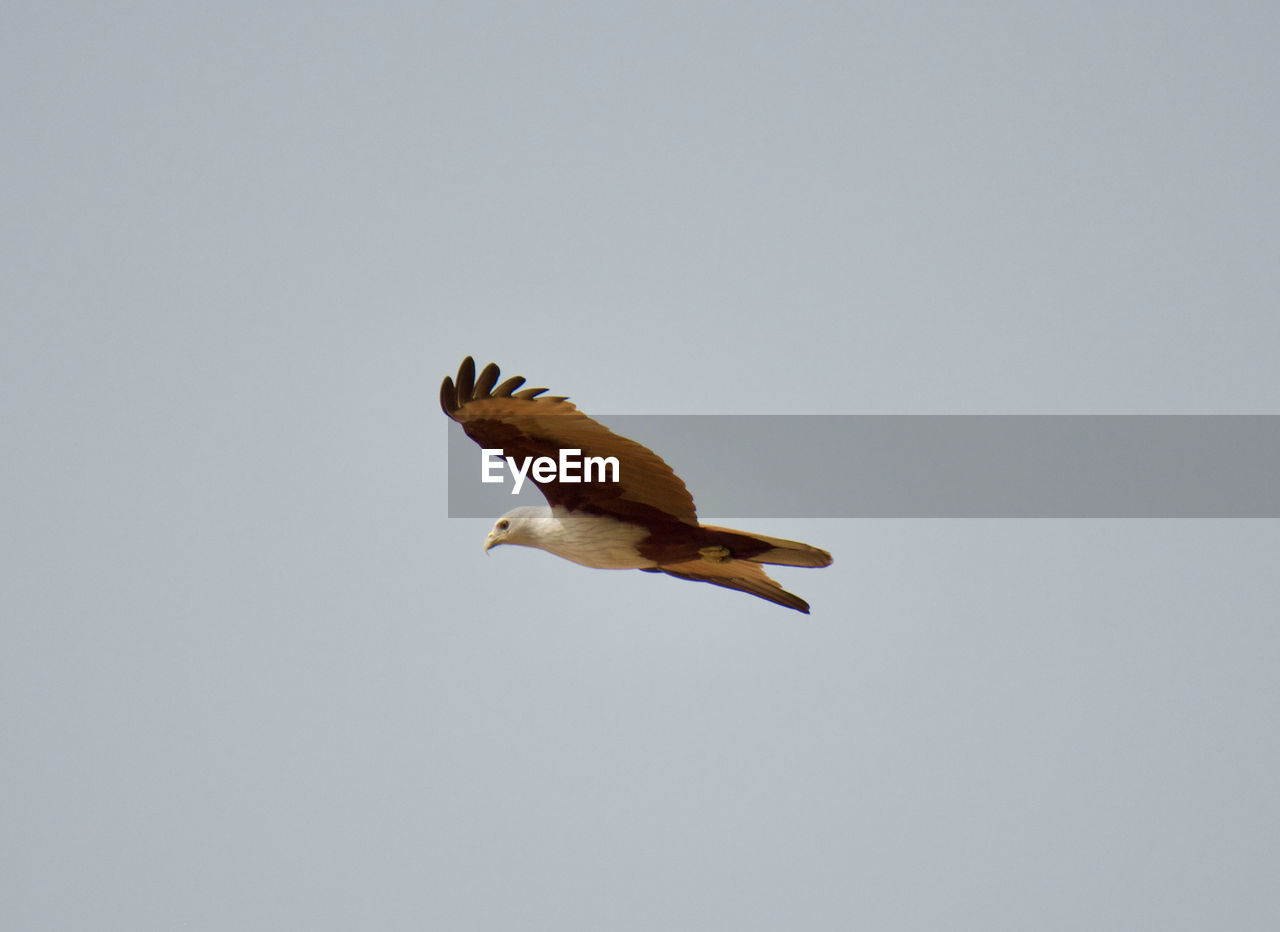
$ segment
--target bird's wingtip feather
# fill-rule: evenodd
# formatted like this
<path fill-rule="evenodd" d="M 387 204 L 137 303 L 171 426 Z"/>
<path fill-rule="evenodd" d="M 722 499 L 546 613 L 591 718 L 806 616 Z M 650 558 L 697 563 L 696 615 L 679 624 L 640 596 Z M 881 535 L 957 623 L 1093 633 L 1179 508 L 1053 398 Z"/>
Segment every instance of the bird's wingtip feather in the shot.
<path fill-rule="evenodd" d="M 475 380 L 475 364 L 472 356 L 466 356 L 459 368 L 456 384 L 457 396 L 461 402 L 469 401 L 473 396 Z"/>
<path fill-rule="evenodd" d="M 498 379 L 500 372 L 499 368 L 495 363 L 491 362 L 486 365 L 477 378 L 474 388 L 473 397 L 480 398 L 491 397 L 491 391 Z"/>
<path fill-rule="evenodd" d="M 442 409 L 446 415 L 452 417 L 458 406 L 456 389 L 452 378 L 447 376 L 443 380 L 440 390 L 440 401 Z"/>

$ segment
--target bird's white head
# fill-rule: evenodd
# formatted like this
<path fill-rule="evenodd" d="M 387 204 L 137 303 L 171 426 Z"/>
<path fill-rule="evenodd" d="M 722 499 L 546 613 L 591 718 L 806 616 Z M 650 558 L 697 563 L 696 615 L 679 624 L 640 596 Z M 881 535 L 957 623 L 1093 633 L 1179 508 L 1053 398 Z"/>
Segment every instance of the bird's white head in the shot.
<path fill-rule="evenodd" d="M 550 517 L 550 509 L 545 507 L 531 506 L 521 506 L 510 511 L 497 520 L 486 538 L 485 547 L 486 552 L 498 545 L 509 544 L 537 547 L 539 538 L 538 532 L 540 524 Z"/>

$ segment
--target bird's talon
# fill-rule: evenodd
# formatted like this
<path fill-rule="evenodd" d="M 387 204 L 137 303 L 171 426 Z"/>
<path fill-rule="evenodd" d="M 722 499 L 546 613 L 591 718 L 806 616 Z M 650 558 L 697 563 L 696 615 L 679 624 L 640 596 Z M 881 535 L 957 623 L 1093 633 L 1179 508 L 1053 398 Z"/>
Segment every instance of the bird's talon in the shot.
<path fill-rule="evenodd" d="M 727 547 L 720 545 L 714 545 L 705 547 L 699 549 L 699 553 L 703 560 L 713 563 L 728 563 L 732 558 L 731 551 Z"/>

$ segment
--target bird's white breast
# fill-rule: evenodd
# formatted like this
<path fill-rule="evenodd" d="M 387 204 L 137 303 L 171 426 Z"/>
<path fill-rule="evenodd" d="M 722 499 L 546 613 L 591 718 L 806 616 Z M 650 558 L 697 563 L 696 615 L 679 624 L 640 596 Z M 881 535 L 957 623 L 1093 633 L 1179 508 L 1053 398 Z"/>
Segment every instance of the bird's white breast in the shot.
<path fill-rule="evenodd" d="M 603 516 L 571 514 L 560 508 L 555 508 L 547 515 L 537 520 L 533 545 L 578 564 L 595 568 L 627 569 L 652 567 L 657 564 L 639 554 L 637 546 L 648 534 L 647 528 Z"/>

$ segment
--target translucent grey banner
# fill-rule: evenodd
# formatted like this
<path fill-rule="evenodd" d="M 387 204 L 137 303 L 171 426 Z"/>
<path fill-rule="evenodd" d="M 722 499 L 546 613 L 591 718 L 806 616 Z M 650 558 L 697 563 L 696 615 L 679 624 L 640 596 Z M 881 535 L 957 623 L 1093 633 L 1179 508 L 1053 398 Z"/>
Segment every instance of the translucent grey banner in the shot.
<path fill-rule="evenodd" d="M 684 480 L 702 517 L 1021 518 L 1276 518 L 1280 512 L 1280 415 L 1124 416 L 936 416 L 932 415 L 826 416 L 619 415 L 595 417 L 614 432 L 651 448 Z M 501 472 L 505 482 L 481 482 L 482 450 L 455 424 L 449 424 L 449 516 L 492 518 L 517 505 L 546 503 L 531 480 L 517 496 L 510 469 L 489 468 L 491 477 Z M 625 456 L 618 464 L 624 485 L 629 472 Z"/>

